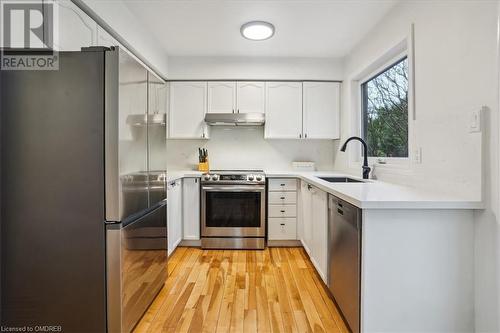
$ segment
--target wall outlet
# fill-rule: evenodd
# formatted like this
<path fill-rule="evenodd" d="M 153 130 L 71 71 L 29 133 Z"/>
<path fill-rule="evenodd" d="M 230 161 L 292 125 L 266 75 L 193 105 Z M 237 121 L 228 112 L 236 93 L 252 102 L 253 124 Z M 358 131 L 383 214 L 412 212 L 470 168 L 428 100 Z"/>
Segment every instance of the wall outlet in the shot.
<path fill-rule="evenodd" d="M 470 133 L 474 133 L 481 132 L 481 110 L 483 109 L 480 109 L 472 111 L 469 126 L 469 131 Z"/>
<path fill-rule="evenodd" d="M 422 162 L 422 149 L 423 148 L 419 147 L 415 149 L 414 154 L 414 163 L 417 164 L 421 164 Z"/>

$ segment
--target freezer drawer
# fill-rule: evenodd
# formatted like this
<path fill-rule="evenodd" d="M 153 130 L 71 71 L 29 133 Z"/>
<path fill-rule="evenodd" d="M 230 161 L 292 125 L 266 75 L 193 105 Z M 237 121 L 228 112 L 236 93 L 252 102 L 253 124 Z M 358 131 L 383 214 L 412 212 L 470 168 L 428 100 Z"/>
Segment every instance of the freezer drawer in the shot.
<path fill-rule="evenodd" d="M 349 326 L 354 333 L 360 332 L 360 284 L 361 262 L 361 210 L 350 204 L 329 194 L 328 247 L 329 266 L 328 279 L 328 286 Z"/>
<path fill-rule="evenodd" d="M 131 332 L 164 284 L 167 277 L 167 249 L 166 204 L 164 201 L 159 207 L 124 227 L 120 224 L 112 224 L 107 226 L 107 284 L 108 332 L 121 332 L 126 333 Z"/>

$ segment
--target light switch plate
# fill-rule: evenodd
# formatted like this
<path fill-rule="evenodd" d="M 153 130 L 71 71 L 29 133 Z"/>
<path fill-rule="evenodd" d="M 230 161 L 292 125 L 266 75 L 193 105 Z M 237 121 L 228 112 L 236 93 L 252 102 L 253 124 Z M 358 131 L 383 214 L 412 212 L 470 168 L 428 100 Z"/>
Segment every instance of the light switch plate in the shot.
<path fill-rule="evenodd" d="M 472 111 L 470 121 L 469 128 L 469 132 L 472 133 L 476 133 L 481 132 L 481 113 L 482 109 L 480 109 Z"/>

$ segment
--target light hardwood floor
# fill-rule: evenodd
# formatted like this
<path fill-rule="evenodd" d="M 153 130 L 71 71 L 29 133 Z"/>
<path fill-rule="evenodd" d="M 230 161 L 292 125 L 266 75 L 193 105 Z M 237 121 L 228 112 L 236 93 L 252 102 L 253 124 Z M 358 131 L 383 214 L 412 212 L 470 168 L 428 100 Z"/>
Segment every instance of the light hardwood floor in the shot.
<path fill-rule="evenodd" d="M 135 329 L 135 333 L 152 332 L 333 332 L 349 332 L 336 307 L 327 294 L 307 255 L 302 248 L 271 248 L 261 251 L 239 250 L 205 250 L 181 247 L 175 251 L 168 264 L 169 277 L 165 285 Z"/>

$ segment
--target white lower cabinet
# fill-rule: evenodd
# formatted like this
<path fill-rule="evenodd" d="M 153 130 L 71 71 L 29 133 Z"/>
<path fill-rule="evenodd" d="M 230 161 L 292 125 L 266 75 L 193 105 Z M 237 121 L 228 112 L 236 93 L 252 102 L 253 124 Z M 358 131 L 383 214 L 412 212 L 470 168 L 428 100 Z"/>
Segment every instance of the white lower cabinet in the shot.
<path fill-rule="evenodd" d="M 200 240 L 200 178 L 183 178 L 183 202 L 182 206 L 183 216 L 183 240 Z"/>
<path fill-rule="evenodd" d="M 310 185 L 301 180 L 300 195 L 300 210 L 301 214 L 298 227 L 299 237 L 306 251 L 309 255 L 314 266 L 325 283 L 327 282 L 327 256 L 328 246 L 327 242 L 328 232 L 328 200 L 327 193 L 315 187 Z"/>
<path fill-rule="evenodd" d="M 290 217 L 296 217 L 296 212 L 297 212 L 295 204 L 291 205 L 281 204 L 282 203 L 278 203 L 276 204 L 270 204 L 268 208 L 268 211 L 269 217 L 277 217 L 281 218 Z"/>
<path fill-rule="evenodd" d="M 268 221 L 269 222 L 268 229 L 270 237 L 270 240 L 296 240 L 296 218 L 294 217 L 292 218 L 269 218 Z"/>
<path fill-rule="evenodd" d="M 297 183 L 297 179 L 277 179 L 269 179 L 268 196 L 268 240 L 272 241 L 279 240 L 297 240 Z"/>
<path fill-rule="evenodd" d="M 311 256 L 312 252 L 312 224 L 312 198 L 311 185 L 310 185 L 303 181 L 301 181 L 301 209 L 302 215 L 300 219 L 300 224 L 299 231 L 300 229 L 301 238 L 300 239 L 306 252 Z"/>
<path fill-rule="evenodd" d="M 327 242 L 328 232 L 328 197 L 326 192 L 313 187 L 312 192 L 312 257 L 312 261 L 324 282 L 327 283 L 327 256 L 328 246 Z"/>
<path fill-rule="evenodd" d="M 168 250 L 168 256 L 172 253 L 182 240 L 182 222 L 183 218 L 182 213 L 182 203 L 183 199 L 182 188 L 182 180 L 178 179 L 167 184 L 167 217 L 168 221 L 167 226 Z"/>

